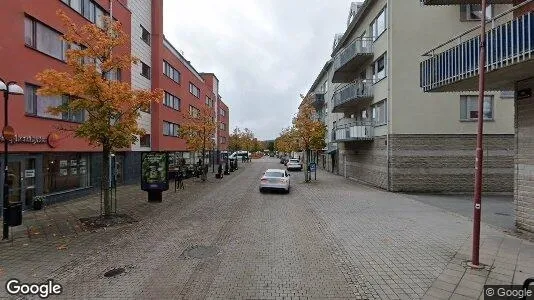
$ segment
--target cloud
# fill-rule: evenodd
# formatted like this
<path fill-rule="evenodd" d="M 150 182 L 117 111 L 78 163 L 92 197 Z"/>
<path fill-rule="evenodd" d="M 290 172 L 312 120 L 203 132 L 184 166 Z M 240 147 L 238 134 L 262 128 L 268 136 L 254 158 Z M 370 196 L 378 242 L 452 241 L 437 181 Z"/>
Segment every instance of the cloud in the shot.
<path fill-rule="evenodd" d="M 226 103 L 230 108 L 230 130 L 237 126 L 251 129 L 259 139 L 271 139 L 276 137 L 283 128 L 289 126 L 300 102 L 299 94 L 306 93 L 325 63 L 330 57 L 334 34 L 345 30 L 350 1 L 342 0 L 269 0 L 192 0 L 186 1 L 164 0 L 164 32 L 167 39 L 184 52 L 185 57 L 201 72 L 214 72 L 220 80 L 220 93 Z"/>

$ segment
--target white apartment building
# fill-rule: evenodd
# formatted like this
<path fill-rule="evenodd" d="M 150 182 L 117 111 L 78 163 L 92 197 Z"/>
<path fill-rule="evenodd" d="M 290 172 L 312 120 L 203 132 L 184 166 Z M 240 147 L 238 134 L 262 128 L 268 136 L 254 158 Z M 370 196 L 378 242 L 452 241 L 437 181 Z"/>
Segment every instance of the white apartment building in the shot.
<path fill-rule="evenodd" d="M 324 67 L 310 90 L 317 95 L 324 95 L 324 103 L 316 101 L 315 105 L 319 111 L 326 112 L 325 121 L 328 126 L 327 142 L 329 146 L 318 165 L 348 178 L 393 191 L 464 193 L 473 191 L 476 126 L 476 92 L 432 94 L 424 93 L 419 84 L 421 54 L 435 46 L 435 41 L 446 40 L 458 32 L 476 26 L 477 15 L 476 6 L 454 6 L 421 8 L 420 0 L 367 0 L 351 5 L 346 29 L 343 35 L 336 36 L 331 60 Z M 487 92 L 485 108 L 485 167 L 484 190 L 488 192 L 511 193 L 513 189 L 514 124 L 513 120 L 514 104 L 512 92 Z M 489 12 L 496 15 L 510 6 L 496 4 L 491 7 Z"/>

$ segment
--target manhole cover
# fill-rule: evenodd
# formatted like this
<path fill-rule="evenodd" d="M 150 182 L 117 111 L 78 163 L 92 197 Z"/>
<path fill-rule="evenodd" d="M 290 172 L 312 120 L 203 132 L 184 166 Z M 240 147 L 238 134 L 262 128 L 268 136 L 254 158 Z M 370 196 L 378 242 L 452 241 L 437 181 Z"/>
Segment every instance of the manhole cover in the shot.
<path fill-rule="evenodd" d="M 125 272 L 125 269 L 123 268 L 116 268 L 114 269 L 109 270 L 103 274 L 105 275 L 103 276 L 108 277 L 112 277 L 116 276 Z"/>
<path fill-rule="evenodd" d="M 494 214 L 499 215 L 506 216 L 510 216 L 510 214 L 509 213 L 497 212 Z"/>
<path fill-rule="evenodd" d="M 197 258 L 199 259 L 209 257 L 216 255 L 218 251 L 216 247 L 208 246 L 195 245 L 183 251 L 182 256 L 184 257 L 193 258 Z"/>

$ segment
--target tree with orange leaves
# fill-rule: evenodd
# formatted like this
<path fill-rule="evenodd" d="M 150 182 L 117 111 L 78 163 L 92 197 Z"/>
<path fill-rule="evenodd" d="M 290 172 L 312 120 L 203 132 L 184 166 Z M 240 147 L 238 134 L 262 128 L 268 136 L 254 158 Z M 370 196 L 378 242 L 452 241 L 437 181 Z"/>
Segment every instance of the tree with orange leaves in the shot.
<path fill-rule="evenodd" d="M 201 177 L 202 181 L 206 181 L 207 175 L 206 170 L 205 159 L 206 149 L 210 149 L 214 148 L 214 141 L 213 139 L 215 135 L 216 126 L 214 118 L 214 113 L 213 109 L 203 104 L 200 109 L 191 108 L 188 114 L 183 114 L 184 122 L 180 126 L 180 136 L 186 140 L 188 149 L 197 152 L 202 152 L 202 175 Z"/>
<path fill-rule="evenodd" d="M 295 132 L 300 148 L 305 151 L 304 156 L 304 170 L 308 169 L 310 150 L 314 150 L 323 149 L 326 145 L 325 141 L 326 125 L 320 121 L 316 120 L 314 117 L 314 109 L 310 103 L 309 95 L 305 97 L 301 95 L 303 104 L 299 107 L 299 111 L 294 124 Z M 305 181 L 307 182 L 312 179 L 309 176 L 308 172 L 305 172 Z"/>
<path fill-rule="evenodd" d="M 96 24 L 76 25 L 63 11 L 57 11 L 66 29 L 62 38 L 69 48 L 66 52 L 67 71 L 60 71 L 49 69 L 45 70 L 36 76 L 41 85 L 38 94 L 45 96 L 68 96 L 68 101 L 57 107 L 50 107 L 49 111 L 55 114 L 83 111 L 86 116 L 84 123 L 77 125 L 66 125 L 59 129 L 72 132 L 77 137 L 87 139 L 91 145 L 102 147 L 102 153 L 103 161 L 101 173 L 102 184 L 106 187 L 109 180 L 109 159 L 111 152 L 115 149 L 130 147 L 144 131 L 138 127 L 137 120 L 139 116 L 139 110 L 149 108 L 152 102 L 159 102 L 163 97 L 163 91 L 159 90 L 152 91 L 138 90 L 133 90 L 130 83 L 113 80 L 113 75 L 123 70 L 130 69 L 133 63 L 138 63 L 137 59 L 128 54 L 119 53 L 113 50 L 123 47 L 128 47 L 129 39 L 122 29 L 120 22 L 112 20 L 108 17 L 103 17 L 104 28 L 99 28 Z M 102 188 L 104 203 L 104 216 L 111 216 L 112 210 L 109 188 Z"/>

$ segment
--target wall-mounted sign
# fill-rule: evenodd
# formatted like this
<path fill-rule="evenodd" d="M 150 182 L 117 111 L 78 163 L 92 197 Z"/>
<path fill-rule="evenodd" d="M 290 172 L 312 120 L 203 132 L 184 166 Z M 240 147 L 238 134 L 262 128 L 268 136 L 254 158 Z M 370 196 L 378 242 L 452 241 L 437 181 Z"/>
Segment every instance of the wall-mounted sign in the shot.
<path fill-rule="evenodd" d="M 27 169 L 26 171 L 25 169 L 24 176 L 26 178 L 34 178 L 35 176 L 35 169 Z"/>
<path fill-rule="evenodd" d="M 47 139 L 46 137 L 32 136 L 23 136 L 15 135 L 13 139 L 8 139 L 9 144 L 45 144 L 47 143 Z M 0 143 L 4 143 L 6 139 L 2 136 L 4 135 L 0 136 Z"/>
<path fill-rule="evenodd" d="M 167 174 L 168 166 L 168 154 L 163 152 L 143 152 L 141 159 L 141 186 L 142 190 L 148 191 L 153 190 L 168 190 L 168 178 Z"/>
<path fill-rule="evenodd" d="M 41 144 L 48 144 L 50 148 L 54 148 L 57 146 L 59 139 L 59 135 L 55 133 L 52 133 L 45 137 L 39 136 L 26 136 L 16 135 L 15 134 L 13 138 L 8 138 L 7 141 L 11 144 L 34 144 L 32 145 Z M 6 139 L 2 134 L 0 137 L 0 143 L 5 143 Z"/>

